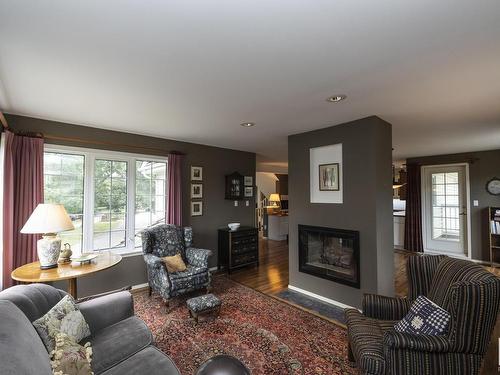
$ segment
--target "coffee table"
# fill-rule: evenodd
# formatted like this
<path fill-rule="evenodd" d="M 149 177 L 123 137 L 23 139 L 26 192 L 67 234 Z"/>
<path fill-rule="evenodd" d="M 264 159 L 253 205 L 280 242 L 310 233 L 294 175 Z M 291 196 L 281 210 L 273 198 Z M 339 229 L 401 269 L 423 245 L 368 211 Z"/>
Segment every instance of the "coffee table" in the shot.
<path fill-rule="evenodd" d="M 123 258 L 119 255 L 106 251 L 100 253 L 98 257 L 86 264 L 75 263 L 63 264 L 59 264 L 57 268 L 47 269 L 40 269 L 40 265 L 38 261 L 24 265 L 15 269 L 11 274 L 12 279 L 23 282 L 30 283 L 41 283 L 64 280 L 68 280 L 68 291 L 76 300 L 77 296 L 77 278 L 101 271 L 112 267 L 118 264 Z"/>

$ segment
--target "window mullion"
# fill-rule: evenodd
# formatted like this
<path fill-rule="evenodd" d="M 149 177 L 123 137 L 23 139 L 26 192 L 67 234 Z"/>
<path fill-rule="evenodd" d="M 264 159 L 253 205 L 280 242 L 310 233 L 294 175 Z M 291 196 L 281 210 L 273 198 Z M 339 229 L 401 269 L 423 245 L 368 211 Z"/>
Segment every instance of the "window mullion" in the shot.
<path fill-rule="evenodd" d="M 134 250 L 135 246 L 135 195 L 136 163 L 136 159 L 128 159 L 127 178 L 127 201 L 126 224 L 126 232 L 127 249 Z"/>
<path fill-rule="evenodd" d="M 94 206 L 94 194 L 95 184 L 93 176 L 94 170 L 95 157 L 89 153 L 85 153 L 85 175 L 84 198 L 84 213 L 83 230 L 84 234 L 83 247 L 84 251 L 93 251 L 93 228 Z"/>

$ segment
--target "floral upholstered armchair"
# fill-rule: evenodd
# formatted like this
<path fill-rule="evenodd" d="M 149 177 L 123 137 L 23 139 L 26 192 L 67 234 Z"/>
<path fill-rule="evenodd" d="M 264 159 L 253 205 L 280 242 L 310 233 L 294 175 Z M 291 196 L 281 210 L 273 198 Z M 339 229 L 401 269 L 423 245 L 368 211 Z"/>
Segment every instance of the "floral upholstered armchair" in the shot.
<path fill-rule="evenodd" d="M 143 256 L 147 266 L 147 270 L 149 286 L 149 293 L 158 292 L 163 298 L 168 306 L 169 300 L 173 297 L 204 288 L 209 292 L 210 287 L 211 277 L 208 267 L 208 257 L 213 253 L 209 250 L 196 248 L 192 247 L 192 242 L 193 236 L 191 227 L 180 227 L 170 224 L 162 224 L 146 229 L 141 233 L 142 241 Z M 161 258 L 167 256 L 173 256 L 180 253 L 187 267 L 185 271 L 170 273 Z"/>

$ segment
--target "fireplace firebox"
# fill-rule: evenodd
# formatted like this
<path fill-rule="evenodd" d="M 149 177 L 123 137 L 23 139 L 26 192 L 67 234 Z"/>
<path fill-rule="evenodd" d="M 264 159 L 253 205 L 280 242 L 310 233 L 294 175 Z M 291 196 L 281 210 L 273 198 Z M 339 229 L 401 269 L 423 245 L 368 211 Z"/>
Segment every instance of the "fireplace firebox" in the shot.
<path fill-rule="evenodd" d="M 354 287 L 360 289 L 360 278 L 359 265 L 360 261 L 359 250 L 359 232 L 357 231 L 329 228 L 303 225 L 299 225 L 299 271 Z"/>

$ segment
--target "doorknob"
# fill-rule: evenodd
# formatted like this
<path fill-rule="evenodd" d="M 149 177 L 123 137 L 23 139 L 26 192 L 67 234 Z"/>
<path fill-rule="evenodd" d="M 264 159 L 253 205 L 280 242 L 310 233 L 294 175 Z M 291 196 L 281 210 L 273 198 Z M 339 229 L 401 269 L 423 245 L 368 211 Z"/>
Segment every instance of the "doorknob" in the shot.
<path fill-rule="evenodd" d="M 461 212 L 463 213 L 459 213 L 459 215 L 464 216 L 468 215 L 467 214 L 466 212 Z"/>

